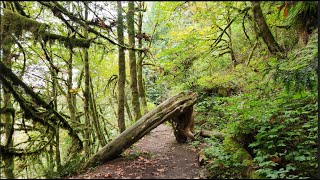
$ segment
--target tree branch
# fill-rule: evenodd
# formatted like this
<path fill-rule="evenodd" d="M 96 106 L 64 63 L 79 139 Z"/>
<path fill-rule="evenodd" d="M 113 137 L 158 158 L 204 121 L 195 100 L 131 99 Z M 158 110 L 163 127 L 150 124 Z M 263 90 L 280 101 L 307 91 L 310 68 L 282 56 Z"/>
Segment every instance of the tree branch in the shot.
<path fill-rule="evenodd" d="M 4 86 L 8 88 L 20 105 L 24 110 L 26 114 L 30 118 L 34 119 L 41 123 L 49 127 L 53 126 L 47 121 L 46 121 L 40 117 L 39 116 L 39 111 L 32 106 L 33 105 L 29 105 L 25 102 L 27 102 L 21 95 L 16 92 L 11 84 L 7 79 L 8 79 L 14 84 L 12 85 L 20 86 L 26 93 L 27 94 L 32 97 L 33 100 L 36 104 L 41 106 L 47 110 L 48 116 L 44 117 L 47 118 L 53 115 L 61 122 L 49 121 L 52 123 L 56 125 L 61 124 L 61 127 L 66 129 L 70 132 L 71 136 L 77 140 L 80 148 L 82 149 L 82 143 L 79 137 L 73 129 L 63 117 L 57 112 L 47 103 L 43 100 L 28 86 L 15 75 L 10 68 L 6 67 L 6 66 L 1 60 L 0 62 L 0 80 L 3 82 Z"/>
<path fill-rule="evenodd" d="M 76 16 L 67 10 L 57 2 L 52 2 L 55 4 L 53 5 L 47 2 L 41 1 L 37 1 L 41 4 L 47 7 L 54 13 L 60 12 L 68 16 L 70 19 L 84 27 L 86 27 L 87 24 L 92 24 L 90 23 L 92 22 L 81 19 L 78 19 Z M 144 49 L 135 48 L 121 45 L 117 43 L 113 40 L 96 31 L 96 30 L 90 27 L 88 27 L 88 31 L 93 33 L 105 39 L 112 44 L 123 48 L 129 50 L 140 51 L 144 51 Z"/>

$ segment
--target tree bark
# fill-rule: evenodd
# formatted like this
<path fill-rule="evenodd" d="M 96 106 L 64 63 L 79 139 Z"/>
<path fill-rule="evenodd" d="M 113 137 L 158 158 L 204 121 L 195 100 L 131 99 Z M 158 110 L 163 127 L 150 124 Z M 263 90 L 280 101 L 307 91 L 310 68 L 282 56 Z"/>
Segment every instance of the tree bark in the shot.
<path fill-rule="evenodd" d="M 151 111 L 146 114 L 142 117 L 134 124 L 123 132 L 115 139 L 105 146 L 99 151 L 89 159 L 83 167 L 82 170 L 86 170 L 88 168 L 109 160 L 111 160 L 117 157 L 126 149 L 136 142 L 153 129 L 166 121 L 185 113 L 186 109 L 188 109 L 193 106 L 196 100 L 197 94 L 190 91 L 186 91 L 178 94 L 170 98 L 163 102 Z"/>
<path fill-rule="evenodd" d="M 118 69 L 119 73 L 118 86 L 118 114 L 117 112 L 118 118 L 118 123 L 119 131 L 122 132 L 126 129 L 125 124 L 125 108 L 124 110 L 125 102 L 125 80 L 126 76 L 125 67 L 125 55 L 124 48 L 120 46 L 119 45 L 118 62 Z M 124 44 L 124 38 L 123 25 L 122 6 L 121 1 L 117 1 L 118 24 L 117 27 L 118 43 L 122 45 Z"/>
<path fill-rule="evenodd" d="M 91 127 L 89 111 L 90 95 L 90 91 L 89 86 L 90 86 L 89 63 L 88 51 L 85 47 L 83 50 L 84 56 L 84 69 L 85 81 L 84 100 L 84 111 L 86 128 L 84 133 L 85 137 L 85 150 L 87 157 L 90 157 L 90 153 L 91 153 L 90 149 L 91 143 Z M 86 25 L 84 32 L 84 37 L 87 38 L 88 38 L 88 28 Z M 85 11 L 85 19 L 87 19 L 88 15 L 88 10 L 86 6 Z"/>
<path fill-rule="evenodd" d="M 57 77 L 57 73 L 55 69 L 51 67 L 50 70 L 52 82 L 52 91 L 51 98 L 53 99 L 50 99 L 53 104 L 53 108 L 56 112 L 57 111 L 58 103 L 57 105 L 58 101 L 57 84 L 58 84 Z M 55 141 L 56 159 L 57 171 L 60 171 L 61 169 L 61 160 L 60 145 L 59 126 L 56 126 L 55 133 Z M 51 50 L 50 54 L 50 58 L 52 63 L 53 63 L 52 52 Z M 51 146 L 50 144 L 50 150 L 52 147 Z M 53 153 L 53 150 L 52 151 Z"/>
<path fill-rule="evenodd" d="M 261 33 L 263 39 L 267 46 L 270 53 L 272 54 L 283 53 L 283 50 L 278 44 L 275 40 L 266 22 L 261 10 L 260 3 L 259 1 L 251 1 L 252 5 L 252 8 L 254 16 L 255 21 L 256 21 Z"/>
<path fill-rule="evenodd" d="M 127 115 L 129 119 L 130 122 L 134 121 L 133 120 L 132 113 L 131 113 L 128 101 L 128 97 L 126 96 L 124 96 L 125 110 L 126 108 Z"/>
<path fill-rule="evenodd" d="M 4 114 L 5 136 L 5 140 L 4 144 L 7 149 L 8 149 L 13 147 L 13 143 L 14 123 L 14 113 L 13 111 L 12 116 L 9 112 Z M 14 156 L 11 154 L 7 154 L 2 156 L 2 160 L 3 160 L 5 166 L 4 169 L 4 173 L 7 179 L 13 179 L 15 178 L 14 173 Z M 11 70 L 13 60 L 10 57 L 11 52 L 11 48 L 13 44 L 12 42 L 12 38 L 7 37 L 4 39 L 3 56 L 3 61 Z M 8 90 L 7 88 L 3 87 L 3 92 L 4 90 L 3 97 L 4 107 L 2 108 L 13 108 L 12 100 L 11 98 L 11 94 Z M 1 118 L 0 121 L 1 123 Z"/>
<path fill-rule="evenodd" d="M 67 72 L 68 70 L 67 88 L 68 86 L 67 93 L 67 101 L 68 107 L 70 114 L 70 118 L 71 122 L 76 122 L 76 104 L 75 97 L 76 97 L 71 91 L 73 88 L 73 81 L 72 83 L 73 77 L 73 70 L 72 72 L 73 66 L 73 55 L 71 47 L 69 49 L 69 53 L 68 68 Z"/>
<path fill-rule="evenodd" d="M 130 85 L 132 99 L 131 97 L 134 114 L 134 120 L 137 121 L 141 116 L 140 106 L 139 99 L 137 84 L 137 77 L 136 64 L 136 60 L 135 51 L 133 50 L 129 50 L 129 52 L 130 78 L 131 78 Z M 135 39 L 134 20 L 134 3 L 133 1 L 129 1 L 128 4 L 127 20 L 128 28 L 128 32 L 129 46 L 133 48 L 135 47 Z"/>
<path fill-rule="evenodd" d="M 143 81 L 143 75 L 142 71 L 143 65 L 142 66 L 143 62 L 142 52 L 140 51 L 136 54 L 138 54 L 137 69 L 137 74 L 138 88 L 138 92 L 143 108 L 143 114 L 145 114 L 148 112 L 147 105 L 146 97 L 145 92 Z M 138 30 L 137 34 L 139 35 L 142 34 L 143 17 L 143 13 L 140 11 L 139 10 L 138 19 Z M 142 38 L 138 38 L 138 48 L 142 49 Z M 140 10 L 144 8 L 144 2 L 139 2 L 139 7 L 138 7 Z"/>
<path fill-rule="evenodd" d="M 232 39 L 232 33 L 231 24 L 230 11 L 230 7 L 227 7 L 227 23 L 231 25 L 230 26 L 228 29 L 228 35 L 229 39 L 228 46 L 229 46 L 231 59 L 233 63 L 233 65 L 235 68 L 238 63 L 237 59 L 236 58 L 235 54 L 233 50 Z"/>
<path fill-rule="evenodd" d="M 107 141 L 104 135 L 103 130 L 101 127 L 99 120 L 99 115 L 98 113 L 95 99 L 94 94 L 92 79 L 90 77 L 90 85 L 91 89 L 90 94 L 90 108 L 92 116 L 93 121 L 93 125 L 95 129 L 99 142 L 99 143 L 101 146 L 102 147 L 106 145 L 107 143 Z"/>

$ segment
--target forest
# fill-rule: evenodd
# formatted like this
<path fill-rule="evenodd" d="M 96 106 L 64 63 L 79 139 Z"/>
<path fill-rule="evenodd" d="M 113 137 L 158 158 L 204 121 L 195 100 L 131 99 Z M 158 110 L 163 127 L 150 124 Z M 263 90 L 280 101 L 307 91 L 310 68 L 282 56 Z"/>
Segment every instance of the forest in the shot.
<path fill-rule="evenodd" d="M 142 160 L 139 169 L 161 164 L 151 158 L 158 156 L 133 148 L 138 143 L 152 147 L 159 153 L 166 139 L 172 136 L 176 154 L 169 159 L 183 164 L 178 155 L 188 152 L 181 146 L 193 149 L 194 155 L 187 155 L 184 160 L 196 159 L 192 169 L 203 168 L 206 173 L 200 179 L 298 179 L 319 178 L 318 101 L 318 1 L 1 1 L 0 98 L 0 132 L 1 136 L 0 151 L 0 179 L 72 178 L 76 175 L 107 166 L 112 160 L 130 156 L 129 161 Z M 181 166 L 181 170 L 167 176 L 159 176 L 170 169 L 159 168 L 149 178 L 173 177 L 192 171 Z M 152 137 L 153 128 L 168 128 L 168 135 L 141 142 L 148 137 Z M 105 178 L 116 178 L 115 174 L 105 170 L 99 174 Z M 137 170 L 135 178 L 145 178 L 140 174 Z M 121 172 L 122 178 L 127 176 Z"/>

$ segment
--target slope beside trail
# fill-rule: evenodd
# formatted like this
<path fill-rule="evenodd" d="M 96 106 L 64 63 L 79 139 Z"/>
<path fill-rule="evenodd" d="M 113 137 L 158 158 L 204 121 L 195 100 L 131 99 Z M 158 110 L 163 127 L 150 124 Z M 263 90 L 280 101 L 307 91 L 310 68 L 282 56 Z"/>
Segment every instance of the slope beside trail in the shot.
<path fill-rule="evenodd" d="M 198 165 L 197 155 L 200 149 L 192 147 L 190 143 L 181 144 L 177 143 L 171 126 L 161 124 L 150 132 L 150 133 L 141 139 L 123 153 L 121 157 L 105 163 L 78 175 L 74 175 L 70 177 L 65 177 L 68 179 L 74 179 L 78 178 L 85 179 L 94 178 L 99 179 L 103 178 L 108 179 L 204 179 L 205 170 Z"/>

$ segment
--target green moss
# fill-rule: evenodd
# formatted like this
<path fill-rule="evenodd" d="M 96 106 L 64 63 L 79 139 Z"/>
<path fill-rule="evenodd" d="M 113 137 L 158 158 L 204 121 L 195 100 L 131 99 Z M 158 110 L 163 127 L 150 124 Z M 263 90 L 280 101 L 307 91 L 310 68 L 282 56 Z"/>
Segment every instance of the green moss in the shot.
<path fill-rule="evenodd" d="M 20 36 L 22 35 L 23 30 L 31 32 L 34 36 L 38 36 L 38 32 L 40 29 L 43 33 L 48 25 L 32 20 L 19 14 L 13 12 L 7 9 L 4 9 L 4 14 L 1 18 L 2 23 L 1 26 L 1 32 L 3 32 L 4 37 L 12 33 L 19 37 Z"/>
<path fill-rule="evenodd" d="M 37 41 L 40 36 L 44 41 L 48 40 L 52 41 L 57 40 L 60 42 L 64 43 L 66 47 L 80 47 L 89 48 L 90 44 L 90 41 L 86 39 L 79 39 L 71 38 L 59 35 L 47 33 L 46 30 L 48 27 L 48 25 L 43 23 L 38 22 L 13 12 L 7 9 L 4 9 L 4 14 L 1 18 L 1 25 L 2 39 L 6 39 L 5 38 L 12 33 L 19 37 L 20 36 L 22 35 L 23 31 L 27 31 L 32 33 L 35 39 L 35 43 Z"/>
<path fill-rule="evenodd" d="M 224 139 L 223 144 L 225 147 L 226 151 L 232 153 L 234 158 L 236 159 L 240 162 L 242 162 L 246 160 L 251 160 L 252 158 L 248 152 L 243 148 L 241 144 L 237 143 L 233 138 L 229 136 Z M 246 163 L 248 163 L 247 161 Z"/>
<path fill-rule="evenodd" d="M 11 38 L 9 37 L 5 37 L 4 39 L 3 37 L 1 44 L 2 42 L 2 48 L 4 52 L 9 52 L 11 48 L 13 43 L 12 42 Z"/>
<path fill-rule="evenodd" d="M 262 176 L 256 171 L 254 171 L 252 172 L 248 175 L 249 180 L 250 179 L 262 179 L 266 178 Z"/>
<path fill-rule="evenodd" d="M 59 35 L 47 33 L 45 32 L 42 36 L 43 39 L 50 40 L 58 40 L 59 42 L 63 42 L 66 47 L 70 47 L 68 46 L 75 47 L 80 47 L 89 48 L 90 44 L 90 40 L 85 39 L 81 39 L 71 38 Z"/>
<path fill-rule="evenodd" d="M 45 31 L 48 26 L 45 24 L 41 24 L 38 30 L 38 32 L 41 36 L 45 34 Z"/>

